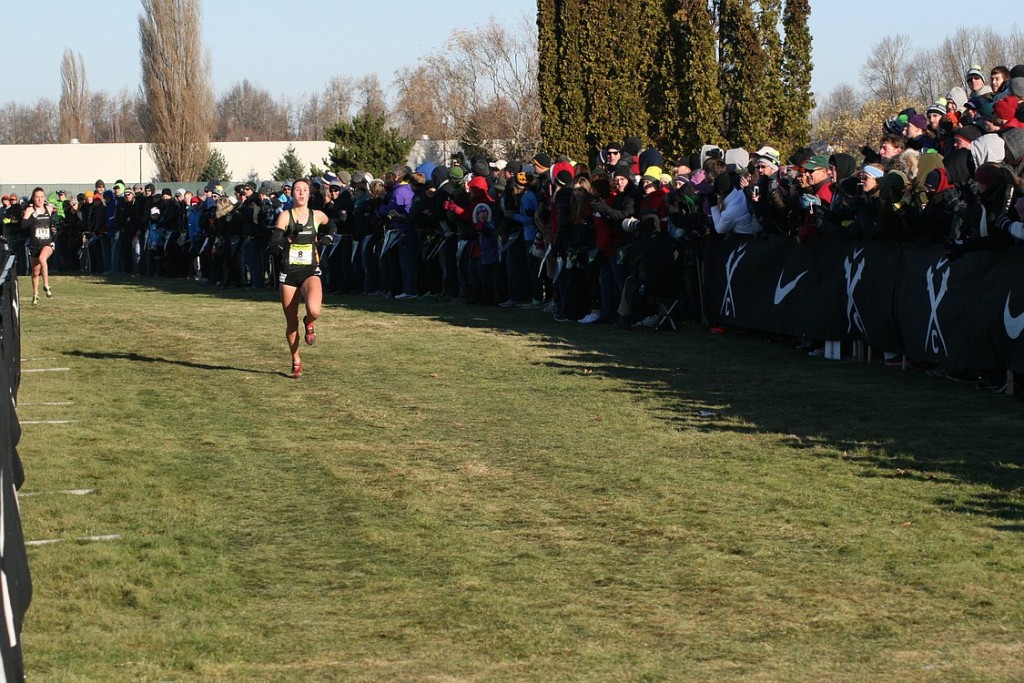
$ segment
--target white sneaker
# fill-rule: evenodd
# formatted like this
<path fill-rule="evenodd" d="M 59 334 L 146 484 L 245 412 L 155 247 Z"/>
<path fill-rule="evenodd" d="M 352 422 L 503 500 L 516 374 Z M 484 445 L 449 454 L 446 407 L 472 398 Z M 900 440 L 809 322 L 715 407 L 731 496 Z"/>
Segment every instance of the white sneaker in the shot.
<path fill-rule="evenodd" d="M 413 299 L 417 299 L 419 296 L 415 295 L 403 293 L 395 296 L 394 298 L 398 300 Z"/>
<path fill-rule="evenodd" d="M 580 320 L 578 321 L 582 324 L 592 324 L 596 322 L 600 319 L 600 314 L 592 312 Z"/>
<path fill-rule="evenodd" d="M 657 315 L 651 315 L 643 319 L 640 324 L 644 327 L 656 327 L 658 323 L 659 319 Z"/>

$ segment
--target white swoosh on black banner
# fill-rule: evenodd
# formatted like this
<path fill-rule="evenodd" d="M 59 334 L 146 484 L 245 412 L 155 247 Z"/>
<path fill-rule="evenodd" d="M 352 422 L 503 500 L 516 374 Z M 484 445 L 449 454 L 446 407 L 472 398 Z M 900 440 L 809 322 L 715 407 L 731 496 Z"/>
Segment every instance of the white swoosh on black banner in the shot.
<path fill-rule="evenodd" d="M 1024 313 L 1014 317 L 1010 312 L 1010 298 L 1011 294 L 1008 294 L 1004 309 L 1004 325 L 1008 335 L 1012 339 L 1017 339 L 1024 330 Z"/>
<path fill-rule="evenodd" d="M 782 284 L 782 279 L 784 272 L 780 273 L 780 277 L 776 289 L 774 297 L 774 304 L 779 305 L 793 290 L 801 278 L 810 271 L 805 270 L 795 278 L 784 286 Z"/>
<path fill-rule="evenodd" d="M 865 248 L 860 248 L 856 250 L 855 250 L 853 254 L 853 258 L 854 260 L 858 259 L 863 252 Z"/>

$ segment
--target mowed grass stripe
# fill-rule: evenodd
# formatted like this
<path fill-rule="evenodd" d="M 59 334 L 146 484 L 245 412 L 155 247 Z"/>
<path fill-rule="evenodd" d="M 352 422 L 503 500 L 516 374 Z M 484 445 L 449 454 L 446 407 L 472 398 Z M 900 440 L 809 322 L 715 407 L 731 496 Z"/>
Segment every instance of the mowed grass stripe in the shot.
<path fill-rule="evenodd" d="M 109 544 L 62 543 L 29 550 L 36 590 L 23 635 L 30 676 L 65 680 L 801 680 L 1014 680 L 1022 660 L 1020 451 L 1015 448 L 1021 405 L 911 372 L 807 360 L 785 345 L 739 336 L 716 338 L 692 328 L 677 334 L 639 334 L 549 322 L 541 313 L 362 298 L 329 298 L 315 348 L 302 350 L 306 376 L 290 382 L 281 309 L 273 295 L 211 292 L 192 283 L 130 280 L 113 283 L 62 277 L 59 296 L 23 313 L 23 350 L 74 369 L 23 377 L 19 401 L 75 401 L 58 416 L 79 421 L 39 434 L 25 430 L 20 450 L 33 491 L 97 487 L 86 497 L 37 496 L 21 501 L 26 538 L 68 538 L 121 533 Z M 52 417 L 34 405 L 32 417 Z"/>

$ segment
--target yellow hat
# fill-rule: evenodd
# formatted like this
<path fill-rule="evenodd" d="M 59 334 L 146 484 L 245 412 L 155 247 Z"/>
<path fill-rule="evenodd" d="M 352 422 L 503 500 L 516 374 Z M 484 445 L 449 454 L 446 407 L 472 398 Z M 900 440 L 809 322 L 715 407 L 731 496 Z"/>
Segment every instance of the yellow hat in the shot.
<path fill-rule="evenodd" d="M 661 178 L 663 171 L 661 167 L 657 166 L 650 166 L 645 171 L 642 177 L 642 180 L 649 180 L 653 182 L 661 182 Z"/>

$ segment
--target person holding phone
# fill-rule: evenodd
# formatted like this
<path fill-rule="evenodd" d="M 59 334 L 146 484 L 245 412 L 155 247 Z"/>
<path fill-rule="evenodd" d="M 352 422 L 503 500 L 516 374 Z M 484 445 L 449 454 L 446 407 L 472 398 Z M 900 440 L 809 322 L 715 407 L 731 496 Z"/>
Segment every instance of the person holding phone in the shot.
<path fill-rule="evenodd" d="M 32 306 L 39 305 L 39 278 L 41 273 L 43 282 L 43 289 L 47 298 L 52 298 L 52 292 L 49 286 L 48 273 L 48 260 L 54 251 L 56 230 L 55 225 L 55 217 L 56 207 L 47 201 L 45 191 L 40 187 L 36 187 L 33 191 L 29 204 L 25 209 L 22 218 L 24 229 L 28 236 L 31 272 L 32 292 Z"/>

